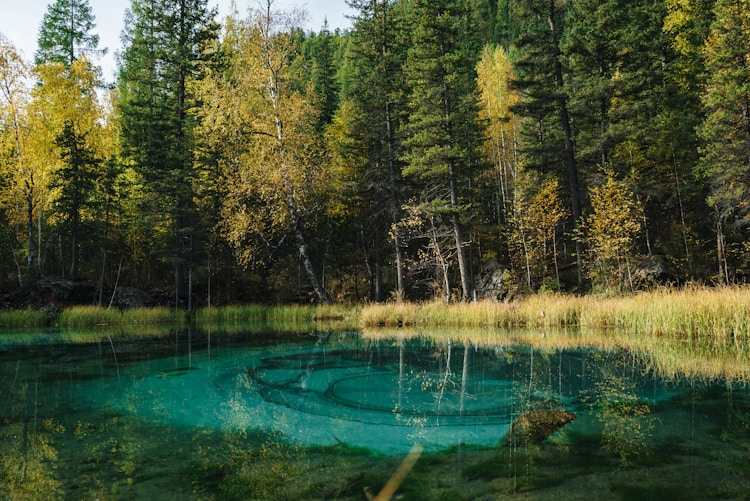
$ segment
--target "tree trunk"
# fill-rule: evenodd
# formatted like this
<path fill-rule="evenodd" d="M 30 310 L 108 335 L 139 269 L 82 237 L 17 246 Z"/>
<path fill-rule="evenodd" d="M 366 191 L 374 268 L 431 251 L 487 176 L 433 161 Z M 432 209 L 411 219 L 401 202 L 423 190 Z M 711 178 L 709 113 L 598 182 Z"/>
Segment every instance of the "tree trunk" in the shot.
<path fill-rule="evenodd" d="M 289 210 L 290 218 L 297 243 L 299 256 L 302 262 L 308 280 L 320 302 L 323 304 L 329 304 L 332 302 L 321 284 L 318 278 L 308 252 L 307 248 L 307 244 L 301 229 L 296 203 L 290 189 L 287 188 L 287 203 Z"/>
<path fill-rule="evenodd" d="M 28 180 L 25 182 L 26 188 L 27 216 L 27 243 L 28 247 L 27 266 L 27 278 L 31 283 L 38 278 L 38 271 L 35 266 L 35 254 L 34 231 L 34 227 L 33 208 L 34 210 L 33 193 L 31 187 L 33 184 L 33 176 L 30 184 Z"/>
<path fill-rule="evenodd" d="M 386 101 L 385 108 L 386 118 L 388 157 L 390 183 L 391 207 L 393 225 L 396 227 L 400 221 L 400 208 L 398 190 L 398 178 L 396 170 L 394 147 L 394 141 L 390 108 L 390 104 Z M 403 299 L 405 291 L 404 278 L 403 250 L 402 250 L 400 237 L 398 231 L 394 231 L 394 243 L 396 263 L 397 286 L 396 293 L 399 300 Z M 384 45 L 383 49 L 384 53 L 386 49 Z"/>
<path fill-rule="evenodd" d="M 297 242 L 299 255 L 306 273 L 308 279 L 313 288 L 316 295 L 322 304 L 330 304 L 331 300 L 324 289 L 321 285 L 318 279 L 307 250 L 307 245 L 304 236 L 299 228 L 295 228 L 295 235 Z"/>
<path fill-rule="evenodd" d="M 458 211 L 459 207 L 458 186 L 456 167 L 454 160 L 449 160 L 449 187 L 451 208 L 453 212 L 452 219 L 453 230 L 454 234 L 460 275 L 462 285 L 463 301 L 469 301 L 473 296 L 473 291 L 470 270 L 465 248 L 462 227 Z M 449 136 L 453 139 L 453 129 L 451 125 L 451 99 L 449 85 L 444 80 L 443 85 L 443 93 L 444 117 Z"/>
<path fill-rule="evenodd" d="M 582 207 L 573 139 L 569 115 L 567 107 L 567 95 L 563 92 L 564 84 L 562 66 L 560 59 L 561 54 L 557 32 L 557 27 L 555 19 L 555 0 L 549 0 L 548 22 L 550 29 L 552 48 L 554 60 L 554 69 L 556 85 L 558 92 L 557 102 L 564 138 L 564 147 L 565 159 L 568 170 L 569 185 L 571 193 L 572 212 L 574 228 L 579 229 Z M 581 286 L 585 283 L 582 264 L 582 257 L 584 253 L 583 241 L 579 238 L 575 239 L 576 250 L 576 257 L 578 276 L 578 285 Z"/>
<path fill-rule="evenodd" d="M 77 278 L 78 259 L 77 244 L 76 232 L 74 229 L 71 236 L 71 262 L 70 267 L 68 273 L 68 280 L 76 280 Z"/>

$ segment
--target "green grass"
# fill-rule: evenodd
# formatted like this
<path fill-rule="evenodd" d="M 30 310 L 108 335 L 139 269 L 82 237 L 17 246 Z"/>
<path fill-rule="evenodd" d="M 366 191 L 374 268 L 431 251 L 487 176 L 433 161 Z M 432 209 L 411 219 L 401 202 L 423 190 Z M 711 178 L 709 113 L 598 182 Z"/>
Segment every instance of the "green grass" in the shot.
<path fill-rule="evenodd" d="M 0 311 L 0 328 L 36 327 L 43 327 L 48 323 L 48 315 L 42 311 L 29 309 L 25 309 L 23 310 L 12 310 Z"/>
<path fill-rule="evenodd" d="M 132 326 L 143 325 L 157 325 L 161 324 L 180 325 L 185 322 L 184 313 L 163 307 L 129 309 L 123 310 L 93 306 L 74 306 L 63 310 L 58 317 L 57 323 L 61 328 L 80 327 Z"/>
<path fill-rule="evenodd" d="M 246 325 L 263 326 L 273 325 L 278 330 L 289 327 L 290 331 L 307 330 L 356 330 L 358 326 L 360 308 L 352 305 L 303 306 L 297 305 L 271 306 L 261 305 L 243 305 L 237 306 L 213 307 L 196 310 L 193 319 L 197 327 L 232 329 L 242 330 Z M 97 328 L 139 326 L 165 326 L 183 327 L 189 321 L 184 311 L 171 309 L 166 307 L 138 308 L 124 310 L 94 306 L 73 306 L 63 309 L 52 321 L 53 325 L 64 329 L 77 328 Z M 50 325 L 50 317 L 43 311 L 28 309 L 0 311 L 0 329 L 27 328 L 44 327 Z"/>

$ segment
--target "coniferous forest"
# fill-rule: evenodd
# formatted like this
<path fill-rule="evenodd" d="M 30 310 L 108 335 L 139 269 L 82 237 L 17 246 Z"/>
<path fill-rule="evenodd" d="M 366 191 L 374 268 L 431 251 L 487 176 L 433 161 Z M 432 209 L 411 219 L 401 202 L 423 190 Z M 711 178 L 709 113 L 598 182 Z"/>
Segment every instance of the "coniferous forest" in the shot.
<path fill-rule="evenodd" d="M 626 292 L 666 284 L 726 284 L 746 282 L 750 258 L 750 0 L 347 0 L 356 13 L 351 30 L 305 32 L 301 10 L 279 11 L 271 0 L 220 19 L 208 0 L 133 0 L 125 19 L 117 82 L 104 86 L 96 61 L 100 51 L 94 15 L 87 0 L 54 0 L 43 17 L 33 61 L 24 60 L 10 41 L 0 36 L 0 293 L 24 290 L 42 278 L 55 277 L 95 284 L 99 305 L 120 285 L 157 292 L 163 303 L 183 308 L 238 302 L 290 303 L 440 299 L 454 301 L 515 296 L 539 291 Z M 486 276 L 502 277 L 487 290 Z"/>

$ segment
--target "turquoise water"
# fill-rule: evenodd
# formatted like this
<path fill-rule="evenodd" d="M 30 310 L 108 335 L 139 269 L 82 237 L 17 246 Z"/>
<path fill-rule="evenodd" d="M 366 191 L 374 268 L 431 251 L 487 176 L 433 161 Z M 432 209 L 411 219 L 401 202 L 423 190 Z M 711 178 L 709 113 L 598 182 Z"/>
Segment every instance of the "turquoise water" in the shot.
<path fill-rule="evenodd" d="M 97 497 L 118 499 L 145 495 L 182 499 L 244 499 L 321 498 L 363 499 L 361 489 L 318 487 L 367 481 L 356 471 L 389 470 L 418 442 L 434 458 L 461 464 L 450 469 L 451 488 L 483 482 L 485 492 L 503 491 L 512 471 L 492 465 L 488 474 L 481 467 L 501 455 L 503 467 L 521 460 L 523 468 L 513 470 L 513 483 L 536 485 L 538 471 L 529 467 L 550 460 L 562 477 L 584 475 L 566 470 L 574 464 L 600 479 L 616 472 L 664 468 L 665 477 L 654 484 L 683 488 L 685 471 L 674 464 L 699 468 L 720 467 L 714 462 L 731 459 L 735 484 L 726 479 L 730 495 L 747 484 L 749 419 L 745 388 L 658 378 L 632 352 L 582 349 L 541 350 L 525 345 L 483 346 L 424 338 L 371 341 L 354 332 L 275 336 L 182 332 L 163 337 L 64 341 L 62 336 L 51 333 L 0 336 L 0 436 L 2 440 L 0 490 L 9 499 L 36 499 L 42 494 L 68 499 Z M 528 411 L 565 409 L 577 417 L 542 443 L 510 451 L 497 445 L 518 416 Z M 618 482 L 608 479 L 609 491 L 641 485 L 622 473 Z M 550 487 L 537 486 L 527 492 L 544 496 Z M 337 464 L 338 472 L 332 480 L 324 464 Z M 446 477 L 438 468 L 420 475 Z M 569 485 L 567 493 L 585 493 Z M 304 487 L 291 487 L 303 477 Z M 710 457 L 720 449 L 722 458 Z"/>

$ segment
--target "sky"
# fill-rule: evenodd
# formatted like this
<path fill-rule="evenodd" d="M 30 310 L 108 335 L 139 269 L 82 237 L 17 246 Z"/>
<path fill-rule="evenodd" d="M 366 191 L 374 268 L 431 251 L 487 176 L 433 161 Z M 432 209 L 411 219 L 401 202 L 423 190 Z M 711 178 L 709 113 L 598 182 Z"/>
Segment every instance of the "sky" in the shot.
<path fill-rule="evenodd" d="M 55 0 L 0 0 L 0 27 L 0 31 L 21 53 L 25 60 L 33 60 L 39 28 L 47 8 Z M 113 82 L 116 68 L 114 54 L 121 49 L 120 42 L 120 35 L 123 25 L 124 12 L 131 4 L 131 0 L 89 0 L 95 20 L 96 26 L 93 32 L 100 36 L 99 48 L 108 48 L 108 54 L 96 61 L 102 68 L 104 81 Z M 274 8 L 281 10 L 292 7 L 301 7 L 308 12 L 308 21 L 304 29 L 318 32 L 327 18 L 330 31 L 337 28 L 344 29 L 351 27 L 351 21 L 345 17 L 353 13 L 344 0 L 274 0 Z M 209 6 L 218 6 L 220 20 L 227 14 L 232 0 L 209 0 Z M 243 14 L 248 8 L 259 6 L 258 0 L 235 0 L 238 10 Z"/>

